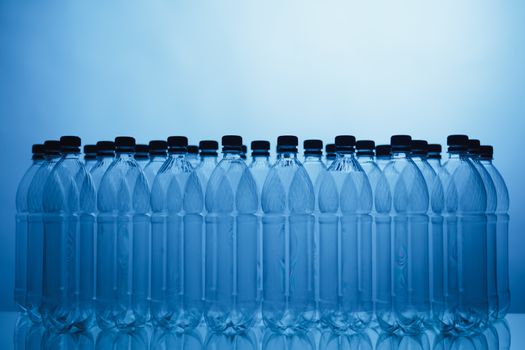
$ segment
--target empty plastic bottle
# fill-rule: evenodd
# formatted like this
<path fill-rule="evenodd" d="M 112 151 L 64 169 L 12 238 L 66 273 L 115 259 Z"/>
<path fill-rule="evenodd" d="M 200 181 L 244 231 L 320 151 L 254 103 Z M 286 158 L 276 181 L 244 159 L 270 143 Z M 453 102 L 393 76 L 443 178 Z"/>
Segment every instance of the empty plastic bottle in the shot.
<path fill-rule="evenodd" d="M 467 147 L 468 139 L 467 135 L 450 135 L 447 139 L 449 157 L 444 167 L 450 175 L 450 180 L 445 189 L 445 196 L 446 210 L 444 215 L 446 228 L 446 236 L 445 240 L 447 245 L 445 266 L 448 273 L 445 292 L 447 310 L 440 322 L 440 328 L 445 331 L 463 333 L 473 331 L 481 325 L 485 324 L 488 318 L 487 279 L 487 264 L 486 260 L 487 248 L 486 232 L 487 228 L 485 212 L 487 207 L 487 195 L 481 176 L 473 165 L 468 159 Z"/>
<path fill-rule="evenodd" d="M 430 318 L 429 285 L 428 218 L 429 196 L 427 186 L 423 175 L 409 156 L 410 152 L 411 137 L 407 135 L 396 135 L 391 138 L 392 160 L 386 166 L 375 193 L 376 198 L 377 268 L 377 290 L 376 313 L 379 325 L 383 330 L 390 332 L 400 329 L 404 332 L 412 334 L 422 332 Z"/>
<path fill-rule="evenodd" d="M 145 144 L 137 144 L 135 147 L 134 157 L 137 163 L 140 167 L 142 170 L 148 164 L 150 160 L 149 155 L 149 146 Z"/>
<path fill-rule="evenodd" d="M 26 311 L 33 322 L 41 322 L 41 317 L 40 308 L 42 301 L 43 268 L 44 236 L 43 213 L 44 215 L 43 202 L 43 192 L 44 186 L 52 170 L 60 158 L 60 141 L 47 141 L 44 143 L 45 153 L 45 159 L 33 178 L 29 187 L 28 196 L 28 217 L 27 262 L 27 286 Z"/>
<path fill-rule="evenodd" d="M 81 188 L 87 173 L 79 157 L 81 140 L 74 136 L 63 136 L 60 140 L 62 156 L 50 173 L 44 185 L 43 194 L 43 208 L 45 213 L 43 217 L 44 231 L 42 298 L 41 312 L 43 321 L 46 327 L 56 331 L 65 331 L 76 325 L 81 328 L 90 321 L 81 318 L 78 312 L 80 287 L 79 282 L 82 277 L 79 270 L 80 252 L 79 216 L 80 212 L 79 197 Z"/>
<path fill-rule="evenodd" d="M 497 240 L 496 235 L 497 227 L 496 223 L 497 195 L 494 183 L 490 175 L 484 166 L 480 163 L 480 141 L 476 139 L 469 139 L 468 144 L 468 154 L 470 160 L 482 178 L 487 197 L 487 206 L 486 210 L 487 228 L 486 234 L 487 244 L 487 254 L 486 259 L 487 265 L 487 294 L 489 311 L 489 318 L 494 319 L 498 309 L 497 282 L 496 271 L 497 267 L 496 254 L 497 247 L 496 246 Z"/>
<path fill-rule="evenodd" d="M 90 171 L 91 178 L 95 189 L 97 191 L 103 176 L 113 161 L 115 156 L 115 146 L 113 141 L 98 141 L 97 144 L 97 162 Z"/>
<path fill-rule="evenodd" d="M 262 262 L 263 256 L 263 238 L 262 234 L 263 230 L 262 225 L 262 219 L 263 213 L 261 203 L 261 196 L 264 183 L 271 167 L 269 158 L 270 142 L 263 140 L 251 141 L 252 161 L 249 166 L 252 175 L 255 181 L 257 189 L 258 204 L 257 211 L 257 223 L 258 229 L 257 233 L 258 249 L 257 265 L 258 269 L 258 300 L 262 299 L 262 286 L 263 266 Z M 260 317 L 258 321 L 263 320 Z"/>
<path fill-rule="evenodd" d="M 116 137 L 115 142 L 116 156 L 103 177 L 98 189 L 97 200 L 98 211 L 97 220 L 97 290 L 96 308 L 98 325 L 103 329 L 114 327 L 125 329 L 143 326 L 148 321 L 149 304 L 148 300 L 149 280 L 150 205 L 148 185 L 143 173 L 133 156 L 135 141 L 133 137 Z"/>
<path fill-rule="evenodd" d="M 327 168 L 329 168 L 332 162 L 335 160 L 336 156 L 336 151 L 335 144 L 326 144 L 325 149 L 325 163 Z"/>
<path fill-rule="evenodd" d="M 246 161 L 247 157 L 247 147 L 246 145 L 242 145 L 241 148 L 241 159 L 245 161 Z"/>
<path fill-rule="evenodd" d="M 509 217 L 508 213 L 509 205 L 509 195 L 507 187 L 501 174 L 493 163 L 493 146 L 480 146 L 480 161 L 482 165 L 489 173 L 495 186 L 497 198 L 496 217 L 496 259 L 497 295 L 498 299 L 496 317 L 501 319 L 505 317 L 510 305 L 510 299 L 508 259 L 508 233 Z"/>
<path fill-rule="evenodd" d="M 91 168 L 96 164 L 97 160 L 97 149 L 96 145 L 84 145 L 84 167 L 86 170 L 86 172 L 90 172 Z"/>
<path fill-rule="evenodd" d="M 439 175 L 440 171 L 442 170 L 441 157 L 442 148 L 440 144 L 428 144 L 427 149 L 427 161 L 431 166 L 436 174 Z"/>
<path fill-rule="evenodd" d="M 292 333 L 309 329 L 315 321 L 314 268 L 314 221 L 313 214 L 315 202 L 314 188 L 306 171 L 297 157 L 298 138 L 294 136 L 279 136 L 277 144 L 277 158 L 268 175 L 262 190 L 263 226 L 263 293 L 262 314 L 266 325 L 275 332 Z"/>
<path fill-rule="evenodd" d="M 376 163 L 380 169 L 382 171 L 383 171 L 387 164 L 390 162 L 391 158 L 391 146 L 389 145 L 377 145 L 375 149 L 376 159 Z"/>
<path fill-rule="evenodd" d="M 203 220 L 202 213 L 204 202 L 202 190 L 198 177 L 186 157 L 187 138 L 182 136 L 173 136 L 168 138 L 169 157 L 158 173 L 153 183 L 151 194 L 152 218 L 152 248 L 151 311 L 154 322 L 162 327 L 169 328 L 175 327 L 183 331 L 195 328 L 199 324 L 202 314 L 202 242 Z"/>
<path fill-rule="evenodd" d="M 218 163 L 218 156 L 217 152 L 218 148 L 218 142 L 213 140 L 204 140 L 199 142 L 200 156 L 201 160 L 199 164 L 196 168 L 196 172 L 203 190 L 203 194 L 205 195 L 207 184 L 211 175 L 215 169 Z"/>
<path fill-rule="evenodd" d="M 150 190 L 153 185 L 154 179 L 165 162 L 167 158 L 167 142 L 162 140 L 154 140 L 149 142 L 149 154 L 150 160 L 148 164 L 144 168 L 144 174 L 150 188 Z"/>
<path fill-rule="evenodd" d="M 186 158 L 193 168 L 195 168 L 199 165 L 200 161 L 199 152 L 199 147 L 195 145 L 188 145 L 187 148 L 187 153 Z"/>
<path fill-rule="evenodd" d="M 14 297 L 16 305 L 19 307 L 20 311 L 25 312 L 28 305 L 26 301 L 27 295 L 27 261 L 28 237 L 29 191 L 30 186 L 38 170 L 45 161 L 45 149 L 43 144 L 36 144 L 32 146 L 32 163 L 23 176 L 18 186 L 16 196 L 16 222 L 15 245 L 15 284 Z"/>
<path fill-rule="evenodd" d="M 241 136 L 230 135 L 222 137 L 223 152 L 224 156 L 213 172 L 208 182 L 205 201 L 206 205 L 206 310 L 205 317 L 207 324 L 213 332 L 240 333 L 251 327 L 258 307 L 257 290 L 257 222 L 256 213 L 258 205 L 256 184 L 244 161 L 240 157 L 242 142 Z"/>
<path fill-rule="evenodd" d="M 320 266 L 319 270 L 320 280 L 320 299 L 319 306 L 322 325 L 337 333 L 346 332 L 350 330 L 359 331 L 367 327 L 373 317 L 372 290 L 372 218 L 370 214 L 373 202 L 372 191 L 367 176 L 354 156 L 355 137 L 348 135 L 340 135 L 335 138 L 337 157 L 321 180 L 319 195 L 319 207 L 320 211 L 319 224 Z"/>

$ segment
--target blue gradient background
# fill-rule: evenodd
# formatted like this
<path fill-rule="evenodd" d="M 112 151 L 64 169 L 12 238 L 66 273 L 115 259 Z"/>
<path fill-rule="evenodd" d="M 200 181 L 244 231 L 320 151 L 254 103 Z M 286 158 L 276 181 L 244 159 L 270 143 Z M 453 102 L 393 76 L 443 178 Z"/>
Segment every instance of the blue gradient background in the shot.
<path fill-rule="evenodd" d="M 2 228 L 0 250 L 0 310 L 13 310 L 14 234 L 15 192 L 18 181 L 29 164 L 30 144 L 65 134 L 80 134 L 87 143 L 121 134 L 135 135 L 141 142 L 174 134 L 186 134 L 194 144 L 201 138 L 217 138 L 226 133 L 240 133 L 247 139 L 268 138 L 273 141 L 279 133 L 294 133 L 302 138 L 319 137 L 327 140 L 342 132 L 386 142 L 390 133 L 410 133 L 418 137 L 444 143 L 447 133 L 465 132 L 495 146 L 497 164 L 507 180 L 511 196 L 510 270 L 511 274 L 512 312 L 525 312 L 525 244 L 521 228 L 525 226 L 525 166 L 517 148 L 525 128 L 525 1 L 442 0 L 438 1 L 200 1 L 43 1 L 17 0 L 0 2 L 0 171 L 0 220 Z"/>

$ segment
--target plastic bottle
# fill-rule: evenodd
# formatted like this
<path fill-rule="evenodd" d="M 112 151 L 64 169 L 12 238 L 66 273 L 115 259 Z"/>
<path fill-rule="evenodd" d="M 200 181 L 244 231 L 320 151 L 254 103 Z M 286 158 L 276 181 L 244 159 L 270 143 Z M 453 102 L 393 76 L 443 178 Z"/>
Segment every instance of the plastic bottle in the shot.
<path fill-rule="evenodd" d="M 113 161 L 115 156 L 115 146 L 113 141 L 98 141 L 97 144 L 97 161 L 90 171 L 91 178 L 96 192 L 97 191 L 103 176 Z"/>
<path fill-rule="evenodd" d="M 326 144 L 325 149 L 325 163 L 327 168 L 329 168 L 332 162 L 335 160 L 336 156 L 336 151 L 335 144 Z"/>
<path fill-rule="evenodd" d="M 79 270 L 80 250 L 79 217 L 80 211 L 79 200 L 80 190 L 86 176 L 86 172 L 79 157 L 81 140 L 74 136 L 63 136 L 60 140 L 62 156 L 50 173 L 44 185 L 43 194 L 43 215 L 44 233 L 43 271 L 41 312 L 44 325 L 48 328 L 59 332 L 69 330 L 78 323 L 80 327 L 85 321 L 78 312 L 80 287 L 79 282 L 82 277 L 90 278 L 87 276 L 81 276 Z"/>
<path fill-rule="evenodd" d="M 98 189 L 97 200 L 98 211 L 97 220 L 97 294 L 96 307 L 98 326 L 104 330 L 115 326 L 120 329 L 131 329 L 142 326 L 148 321 L 149 303 L 148 299 L 149 283 L 149 274 L 150 206 L 148 185 L 143 173 L 133 156 L 136 141 L 131 137 L 116 137 L 115 142 L 116 156 L 103 177 Z"/>
<path fill-rule="evenodd" d="M 150 188 L 150 190 L 153 185 L 154 179 L 165 162 L 167 158 L 167 142 L 163 140 L 154 140 L 149 142 L 149 154 L 150 160 L 144 168 L 144 174 Z"/>
<path fill-rule="evenodd" d="M 315 201 L 314 188 L 306 171 L 297 158 L 297 136 L 279 136 L 277 144 L 277 159 L 266 179 L 262 192 L 263 224 L 263 298 L 262 311 L 265 324 L 274 331 L 282 333 L 292 333 L 309 329 L 315 323 L 314 266 L 314 222 L 313 213 Z"/>
<path fill-rule="evenodd" d="M 32 146 L 32 161 L 30 166 L 24 174 L 18 186 L 16 196 L 16 208 L 17 212 L 15 217 L 16 223 L 15 246 L 15 279 L 14 300 L 21 312 L 26 312 L 27 304 L 27 279 L 28 275 L 27 266 L 28 233 L 29 197 L 29 188 L 38 170 L 45 161 L 45 149 L 43 144 L 36 144 Z"/>
<path fill-rule="evenodd" d="M 186 157 L 187 161 L 191 164 L 193 168 L 195 168 L 199 165 L 200 161 L 199 152 L 199 147 L 195 145 L 188 145 L 187 148 L 187 153 Z"/>
<path fill-rule="evenodd" d="M 52 170 L 60 158 L 60 141 L 49 140 L 44 143 L 45 153 L 45 160 L 36 173 L 29 187 L 28 196 L 28 228 L 27 251 L 27 289 L 26 310 L 31 320 L 36 323 L 41 322 L 41 317 L 40 308 L 42 301 L 43 265 L 44 239 L 43 210 L 43 192 L 44 186 Z"/>
<path fill-rule="evenodd" d="M 261 203 L 262 188 L 271 167 L 270 160 L 270 141 L 261 140 L 251 141 L 252 161 L 249 166 L 250 171 L 255 181 L 257 189 L 258 204 L 257 211 L 257 227 L 258 254 L 257 258 L 258 278 L 258 300 L 261 300 L 262 296 L 263 261 L 263 239 L 262 232 L 263 234 L 262 219 L 263 213 Z M 262 322 L 262 316 L 259 311 L 257 322 Z"/>
<path fill-rule="evenodd" d="M 493 320 L 496 316 L 498 309 L 497 280 L 496 274 L 497 270 L 497 239 L 496 235 L 497 229 L 497 219 L 496 215 L 497 203 L 497 192 L 493 180 L 485 167 L 481 164 L 480 157 L 480 141 L 476 139 L 469 139 L 468 144 L 468 154 L 470 160 L 482 178 L 487 197 L 486 217 L 487 221 L 487 229 L 486 233 L 487 245 L 486 267 L 487 265 L 487 291 L 489 319 Z"/>
<path fill-rule="evenodd" d="M 373 203 L 371 186 L 365 173 L 354 156 L 355 137 L 348 135 L 340 135 L 335 138 L 337 157 L 321 180 L 319 200 L 320 215 L 319 219 L 320 263 L 320 301 L 319 306 L 322 324 L 336 333 L 346 332 L 350 330 L 359 332 L 368 326 L 373 316 L 372 291 L 372 218 L 370 214 Z"/>
<path fill-rule="evenodd" d="M 230 135 L 222 137 L 223 152 L 224 156 L 213 172 L 208 182 L 205 199 L 206 203 L 206 309 L 205 318 L 208 326 L 212 331 L 230 334 L 243 332 L 252 326 L 258 306 L 257 291 L 257 219 L 255 214 L 258 206 L 256 185 L 251 173 L 240 156 L 242 141 L 241 136 Z"/>
<path fill-rule="evenodd" d="M 186 158 L 187 150 L 187 138 L 182 136 L 173 136 L 168 138 L 168 146 L 169 156 L 154 180 L 151 193 L 152 219 L 152 248 L 151 311 L 154 322 L 164 328 L 175 328 L 181 331 L 191 330 L 199 324 L 202 314 L 202 242 L 203 220 L 202 213 L 204 201 L 202 190 L 199 180 L 191 165 Z"/>
<path fill-rule="evenodd" d="M 86 170 L 86 172 L 90 172 L 91 168 L 96 164 L 97 160 L 97 149 L 96 145 L 84 145 L 84 167 Z"/>
<path fill-rule="evenodd" d="M 391 159 L 391 146 L 389 145 L 377 145 L 375 150 L 376 156 L 376 163 L 382 172 L 386 166 L 390 161 Z"/>
<path fill-rule="evenodd" d="M 467 135 L 450 135 L 447 139 L 449 157 L 444 167 L 450 175 L 450 182 L 445 188 L 445 224 L 447 229 L 445 240 L 447 244 L 445 267 L 448 273 L 445 292 L 446 298 L 446 312 L 440 322 L 440 327 L 443 331 L 450 332 L 464 333 L 474 331 L 488 320 L 486 244 L 486 217 L 487 197 L 482 178 L 476 169 L 468 159 L 467 147 L 468 139 Z"/>
<path fill-rule="evenodd" d="M 145 166 L 149 163 L 150 160 L 149 155 L 149 146 L 145 144 L 138 144 L 135 146 L 135 150 L 134 157 L 137 163 L 140 167 L 143 170 Z"/>
<path fill-rule="evenodd" d="M 245 161 L 247 160 L 247 147 L 246 145 L 242 145 L 241 148 L 241 159 Z"/>
<path fill-rule="evenodd" d="M 497 196 L 496 219 L 496 262 L 497 292 L 498 300 L 496 317 L 500 319 L 504 318 L 508 311 L 510 304 L 509 273 L 508 236 L 509 214 L 508 216 L 509 202 L 509 193 L 503 177 L 493 163 L 493 146 L 480 146 L 480 161 L 483 167 L 487 170 L 491 177 L 495 186 Z"/>
<path fill-rule="evenodd" d="M 376 313 L 380 327 L 388 333 L 400 328 L 403 332 L 412 334 L 421 332 L 430 318 L 429 285 L 428 220 L 429 195 L 424 177 L 409 156 L 411 137 L 406 135 L 396 135 L 391 138 L 392 161 L 388 163 L 383 172 L 383 176 L 379 181 L 376 194 L 377 269 L 377 292 Z M 388 190 L 384 187 L 388 184 Z"/>

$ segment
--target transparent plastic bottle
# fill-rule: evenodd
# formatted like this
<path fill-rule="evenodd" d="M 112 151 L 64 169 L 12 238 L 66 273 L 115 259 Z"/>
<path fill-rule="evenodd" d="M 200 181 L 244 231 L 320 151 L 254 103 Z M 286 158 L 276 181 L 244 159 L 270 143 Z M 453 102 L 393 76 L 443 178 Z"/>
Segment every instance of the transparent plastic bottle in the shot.
<path fill-rule="evenodd" d="M 91 168 L 96 164 L 97 160 L 97 149 L 96 145 L 84 145 L 84 167 L 86 170 L 86 172 L 90 172 Z"/>
<path fill-rule="evenodd" d="M 329 168 L 332 162 L 335 160 L 336 156 L 336 151 L 335 144 L 326 144 L 325 149 L 325 164 L 327 168 Z"/>
<path fill-rule="evenodd" d="M 311 139 L 303 141 L 304 155 L 304 160 L 303 165 L 313 185 L 314 189 L 315 202 L 313 214 L 314 218 L 314 286 L 315 294 L 316 310 L 319 310 L 318 305 L 319 301 L 319 224 L 320 211 L 319 210 L 319 202 L 318 202 L 321 180 L 326 174 L 327 168 L 322 159 L 323 140 Z M 316 321 L 320 316 L 316 315 Z"/>
<path fill-rule="evenodd" d="M 202 187 L 204 196 L 206 190 L 207 184 L 212 173 L 215 169 L 218 163 L 218 156 L 217 152 L 218 148 L 218 142 L 213 140 L 204 140 L 199 142 L 200 156 L 200 162 L 196 168 L 196 172 Z"/>
<path fill-rule="evenodd" d="M 136 141 L 131 137 L 116 137 L 115 142 L 116 156 L 103 177 L 97 192 L 97 296 L 96 303 L 97 321 L 100 328 L 105 329 L 116 327 L 120 329 L 131 329 L 143 326 L 148 321 L 149 305 L 148 296 L 149 282 L 150 203 L 148 185 L 143 173 L 133 156 Z"/>
<path fill-rule="evenodd" d="M 429 283 L 428 220 L 429 195 L 425 180 L 421 172 L 409 156 L 411 137 L 407 135 L 396 135 L 391 138 L 392 159 L 383 170 L 384 177 L 390 189 L 385 192 L 381 178 L 376 193 L 376 209 L 378 213 L 376 223 L 377 237 L 378 277 L 378 300 L 376 304 L 376 314 L 380 327 L 388 333 L 400 329 L 406 333 L 413 334 L 421 332 L 430 318 Z"/>
<path fill-rule="evenodd" d="M 412 140 L 411 145 L 411 158 L 422 174 L 425 180 L 429 194 L 429 204 L 428 208 L 429 226 L 429 233 L 428 237 L 429 243 L 428 249 L 429 253 L 429 294 L 431 305 L 436 305 L 435 313 L 442 313 L 442 305 L 433 301 L 442 301 L 442 271 L 441 266 L 435 267 L 434 262 L 442 264 L 443 248 L 442 249 L 443 235 L 443 226 L 444 196 L 443 185 L 440 178 L 428 161 L 429 146 L 426 140 Z M 431 326 L 432 319 L 425 320 L 427 328 Z M 438 289 L 438 296 L 434 297 L 434 291 Z M 434 254 L 438 255 L 435 261 Z M 434 273 L 439 273 L 435 277 Z M 436 282 L 436 289 L 434 287 Z"/>
<path fill-rule="evenodd" d="M 487 204 L 487 194 L 480 174 L 469 160 L 467 150 L 468 137 L 464 135 L 450 135 L 447 139 L 449 157 L 444 167 L 450 175 L 450 182 L 445 188 L 445 196 L 446 210 L 445 214 L 446 236 L 445 240 L 447 245 L 445 267 L 447 271 L 446 304 L 447 310 L 444 317 L 441 321 L 441 328 L 449 332 L 465 333 L 476 330 L 488 320 L 487 277 L 487 242 L 486 238 L 487 226 L 486 212 Z"/>
<path fill-rule="evenodd" d="M 43 144 L 36 144 L 32 146 L 32 162 L 30 166 L 24 174 L 18 186 L 16 196 L 16 211 L 15 257 L 15 279 L 14 300 L 21 312 L 26 312 L 27 304 L 27 279 L 28 275 L 27 268 L 28 256 L 27 252 L 28 246 L 28 231 L 29 199 L 29 190 L 31 183 L 39 169 L 45 161 L 45 149 Z"/>
<path fill-rule="evenodd" d="M 262 190 L 263 226 L 263 293 L 262 314 L 266 325 L 275 332 L 292 333 L 309 329 L 315 323 L 314 265 L 314 221 L 313 214 L 315 202 L 314 189 L 307 172 L 297 158 L 297 136 L 279 136 L 277 146 L 277 158 L 268 175 Z"/>
<path fill-rule="evenodd" d="M 263 234 L 262 220 L 263 212 L 261 202 L 262 189 L 267 176 L 270 170 L 271 166 L 269 158 L 270 158 L 270 142 L 265 140 L 257 140 L 251 142 L 252 157 L 252 161 L 249 166 L 250 171 L 255 181 L 257 189 L 258 206 L 256 214 L 257 218 L 257 228 L 258 254 L 257 258 L 258 278 L 258 300 L 261 300 L 262 296 L 263 262 L 263 239 L 262 232 Z M 262 316 L 259 309 L 257 320 L 258 323 L 262 322 Z"/>
<path fill-rule="evenodd" d="M 187 148 L 187 153 L 186 158 L 193 168 L 195 168 L 200 164 L 199 147 L 195 145 L 188 145 Z"/>
<path fill-rule="evenodd" d="M 78 310 L 80 281 L 81 277 L 79 269 L 80 251 L 79 219 L 80 211 L 79 200 L 80 190 L 86 176 L 86 172 L 79 157 L 81 140 L 74 136 L 63 136 L 60 140 L 62 156 L 50 173 L 44 185 L 43 194 L 43 214 L 44 234 L 43 271 L 42 290 L 42 302 L 41 309 L 42 319 L 46 328 L 61 332 L 68 330 L 85 320 L 81 319 Z"/>
<path fill-rule="evenodd" d="M 241 148 L 241 159 L 245 161 L 247 160 L 247 147 L 246 145 L 242 145 Z"/>
<path fill-rule="evenodd" d="M 167 142 L 163 140 L 154 140 L 149 142 L 149 154 L 150 160 L 144 168 L 144 174 L 148 183 L 151 190 L 155 178 L 161 168 L 166 161 L 167 157 Z"/>
<path fill-rule="evenodd" d="M 495 186 L 497 198 L 496 217 L 496 261 L 497 293 L 498 300 L 497 305 L 497 311 L 495 316 L 500 319 L 504 318 L 508 311 L 510 304 L 509 274 L 508 237 L 508 233 L 509 217 L 508 213 L 509 205 L 509 193 L 503 177 L 493 163 L 493 146 L 480 146 L 480 161 L 482 165 L 489 173 Z"/>
<path fill-rule="evenodd" d="M 377 165 L 380 169 L 382 171 L 383 171 L 387 164 L 390 162 L 391 158 L 391 146 L 389 145 L 377 145 L 375 150 L 376 156 L 375 160 Z"/>
<path fill-rule="evenodd" d="M 115 155 L 115 146 L 113 141 L 98 141 L 97 144 L 97 161 L 90 171 L 91 178 L 96 192 L 100 185 L 102 178 L 112 162 L 113 162 Z"/>
<path fill-rule="evenodd" d="M 202 299 L 202 242 L 203 220 L 202 213 L 204 202 L 202 190 L 199 180 L 191 165 L 186 159 L 187 149 L 187 138 L 182 136 L 173 136 L 168 138 L 168 145 L 169 157 L 158 173 L 153 183 L 151 194 L 152 218 L 152 248 L 151 311 L 154 322 L 164 328 L 174 328 L 185 331 L 195 328 L 201 320 L 203 304 Z"/>
<path fill-rule="evenodd" d="M 497 254 L 497 239 L 496 235 L 497 229 L 497 219 L 496 215 L 497 203 L 497 192 L 493 181 L 490 175 L 486 169 L 481 163 L 480 158 L 480 141 L 476 139 L 469 139 L 468 144 L 468 155 L 469 159 L 480 175 L 483 181 L 487 197 L 486 217 L 487 221 L 487 229 L 486 233 L 487 245 L 487 254 L 486 258 L 487 274 L 487 290 L 489 321 L 494 319 L 498 310 L 497 281 L 496 273 L 497 267 L 496 252 Z"/>
<path fill-rule="evenodd" d="M 354 156 L 355 137 L 348 135 L 340 135 L 335 138 L 337 157 L 321 180 L 319 199 L 320 216 L 319 221 L 320 269 L 320 301 L 319 306 L 322 324 L 336 333 L 344 333 L 350 330 L 359 332 L 368 326 L 373 317 L 372 292 L 372 218 L 370 214 L 373 203 L 372 191 L 367 176 Z"/>
<path fill-rule="evenodd" d="M 206 305 L 205 318 L 208 326 L 212 331 L 230 334 L 242 333 L 252 326 L 258 306 L 257 291 L 257 222 L 256 213 L 258 205 L 256 184 L 244 161 L 240 158 L 242 137 L 234 135 L 227 135 L 222 138 L 223 152 L 224 156 L 213 172 L 208 182 L 205 201 L 206 205 Z"/>
<path fill-rule="evenodd" d="M 140 167 L 143 170 L 150 160 L 149 153 L 149 146 L 145 144 L 138 144 L 135 146 L 135 150 L 134 157 L 137 163 Z"/>
<path fill-rule="evenodd" d="M 49 140 L 44 143 L 45 153 L 45 159 L 42 165 L 40 166 L 32 180 L 28 192 L 28 226 L 27 249 L 27 287 L 26 310 L 31 320 L 36 323 L 41 322 L 41 317 L 40 308 L 42 301 L 43 265 L 44 239 L 43 210 L 43 188 L 52 170 L 60 158 L 60 141 Z"/>

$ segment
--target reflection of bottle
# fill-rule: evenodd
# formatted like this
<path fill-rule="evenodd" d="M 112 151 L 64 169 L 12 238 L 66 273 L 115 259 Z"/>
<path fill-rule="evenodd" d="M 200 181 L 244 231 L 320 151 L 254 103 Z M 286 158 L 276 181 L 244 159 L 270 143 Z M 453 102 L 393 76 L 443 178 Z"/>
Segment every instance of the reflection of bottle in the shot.
<path fill-rule="evenodd" d="M 249 330 L 246 332 L 232 335 L 228 335 L 223 333 L 209 333 L 206 340 L 205 345 L 205 349 L 210 350 L 258 350 L 258 343 L 257 338 L 253 331 Z"/>
<path fill-rule="evenodd" d="M 277 159 L 270 171 L 264 184 L 262 193 L 263 225 L 263 296 L 262 313 L 266 325 L 277 332 L 290 332 L 308 329 L 313 325 L 315 318 L 314 273 L 314 241 L 313 232 L 314 220 L 312 215 L 315 200 L 313 186 L 307 173 L 297 158 L 298 139 L 294 136 L 279 136 L 277 147 Z"/>
<path fill-rule="evenodd" d="M 481 333 L 473 333 L 472 335 L 464 336 L 462 335 L 458 336 L 450 335 L 446 335 L 441 333 L 436 336 L 434 340 L 433 349 L 436 350 L 453 350 L 457 349 L 474 350 L 492 350 L 488 345 L 486 337 Z"/>
<path fill-rule="evenodd" d="M 381 333 L 377 341 L 375 349 L 378 350 L 402 350 L 406 349 L 417 350 L 430 350 L 431 348 L 427 333 L 425 332 L 417 334 L 409 335 L 411 334 L 403 335 L 385 333 Z"/>
<path fill-rule="evenodd" d="M 361 350 L 374 350 L 370 337 L 366 332 L 354 333 L 347 334 L 333 333 L 330 331 L 324 331 L 321 336 L 319 345 L 319 349 L 328 350 L 352 350 L 356 349 Z"/>
<path fill-rule="evenodd" d="M 169 350 L 173 349 L 182 350 L 199 350 L 203 349 L 203 345 L 200 334 L 195 330 L 187 332 L 178 332 L 180 331 L 161 328 L 155 328 L 151 337 L 150 346 L 149 350 Z"/>
<path fill-rule="evenodd" d="M 167 142 L 162 140 L 154 140 L 149 142 L 149 161 L 145 167 L 143 171 L 151 191 L 155 177 L 166 160 L 167 154 Z"/>
<path fill-rule="evenodd" d="M 262 344 L 262 350 L 316 350 L 316 343 L 314 335 L 312 331 L 308 332 L 297 332 L 289 334 L 276 333 L 267 328 L 263 335 Z"/>
<path fill-rule="evenodd" d="M 116 349 L 148 350 L 149 346 L 148 333 L 145 328 L 137 328 L 131 332 L 125 331 L 121 331 L 114 329 L 101 331 L 98 335 L 96 341 L 95 349 L 99 350 Z"/>

